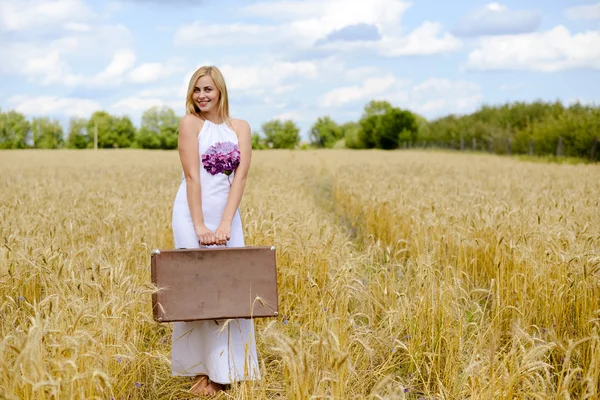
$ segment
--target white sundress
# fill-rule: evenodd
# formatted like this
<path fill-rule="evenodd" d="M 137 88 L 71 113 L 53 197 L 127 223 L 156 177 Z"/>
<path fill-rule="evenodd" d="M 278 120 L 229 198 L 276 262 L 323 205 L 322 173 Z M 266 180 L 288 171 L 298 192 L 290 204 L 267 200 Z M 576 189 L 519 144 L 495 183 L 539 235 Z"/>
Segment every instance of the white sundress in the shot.
<path fill-rule="evenodd" d="M 254 322 L 248 319 L 234 319 L 225 324 L 225 320 L 212 321 L 177 322 L 173 323 L 172 343 L 172 374 L 179 376 L 207 375 L 210 380 L 222 384 L 228 384 L 236 381 L 260 379 L 260 374 L 256 349 Z M 212 175 L 205 170 L 200 160 L 200 178 L 202 197 L 202 207 L 205 226 L 214 232 L 220 223 L 227 201 L 234 172 L 229 176 L 221 173 Z M 174 202 L 172 217 L 172 228 L 176 248 L 200 248 L 198 237 L 195 232 L 187 200 L 186 182 L 183 178 Z M 199 147 L 199 158 L 213 143 L 228 141 L 238 144 L 237 134 L 225 123 L 217 124 L 205 120 L 198 137 Z M 227 243 L 227 247 L 244 247 L 244 240 L 241 219 L 238 208 L 232 221 L 230 239 Z"/>

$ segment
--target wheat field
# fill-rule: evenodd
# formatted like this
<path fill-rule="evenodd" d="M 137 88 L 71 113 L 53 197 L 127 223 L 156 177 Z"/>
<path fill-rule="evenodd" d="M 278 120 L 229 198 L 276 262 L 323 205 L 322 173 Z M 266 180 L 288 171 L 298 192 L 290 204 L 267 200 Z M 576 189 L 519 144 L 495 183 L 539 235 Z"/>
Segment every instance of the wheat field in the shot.
<path fill-rule="evenodd" d="M 329 151 L 256 151 L 241 208 L 247 245 L 276 245 L 281 316 L 257 321 L 257 342 L 263 377 L 260 381 L 233 385 L 220 399 L 600 399 L 600 166 L 531 163 L 493 155 L 421 151 Z M 176 151 L 0 151 L 0 399 L 189 399 L 190 379 L 170 376 L 170 325 L 154 322 L 151 312 L 150 253 L 153 248 L 172 248 L 171 207 L 182 174 Z"/>

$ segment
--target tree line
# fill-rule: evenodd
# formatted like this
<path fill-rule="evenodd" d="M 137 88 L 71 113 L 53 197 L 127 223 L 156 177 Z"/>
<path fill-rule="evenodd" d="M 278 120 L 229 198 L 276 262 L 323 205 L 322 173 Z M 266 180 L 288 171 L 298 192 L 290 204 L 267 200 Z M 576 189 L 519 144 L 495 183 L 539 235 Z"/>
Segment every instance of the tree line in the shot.
<path fill-rule="evenodd" d="M 560 102 L 546 102 L 539 101 L 530 103 L 519 102 L 497 106 L 484 106 L 472 114 L 461 116 L 449 115 L 426 124 L 419 138 L 425 144 L 445 143 L 446 147 L 457 149 L 471 148 L 475 150 L 485 150 L 497 153 L 541 155 L 559 155 L 600 160 L 600 148 L 598 144 L 600 137 L 600 107 L 576 103 L 566 107 Z"/>
<path fill-rule="evenodd" d="M 486 105 L 468 115 L 450 115 L 429 121 L 416 113 L 392 106 L 388 101 L 373 101 L 366 104 L 359 120 L 339 124 L 328 116 L 319 117 L 309 131 L 309 143 L 301 144 L 300 129 L 293 120 L 271 120 L 262 124 L 261 131 L 252 133 L 252 144 L 255 149 L 330 148 L 370 149 L 391 149 L 421 147 L 439 147 L 452 149 L 490 151 L 497 153 L 543 155 L 554 154 L 599 160 L 600 107 L 583 105 L 578 103 L 566 106 L 559 102 L 517 102 L 494 106 Z M 136 129 L 128 116 L 113 116 L 104 111 L 97 111 L 88 118 L 71 118 L 66 136 L 59 122 L 45 117 L 34 118 L 30 121 L 22 114 L 15 111 L 0 112 L 0 149 L 47 148 L 118 148 L 173 149 L 177 148 L 177 134 L 180 117 L 170 107 L 152 107 L 143 113 L 140 129 Z"/>
<path fill-rule="evenodd" d="M 585 158 L 600 162 L 600 107 L 576 103 L 566 106 L 559 102 L 517 102 L 494 106 L 485 105 L 469 115 L 449 115 L 430 121 L 415 113 L 393 107 L 387 101 L 372 101 L 367 104 L 359 121 L 339 125 L 327 117 L 319 118 L 310 131 L 312 145 L 319 147 L 374 148 L 389 149 L 418 147 L 422 148 L 435 147 L 462 150 L 487 151 L 502 154 L 553 155 Z"/>
<path fill-rule="evenodd" d="M 35 117 L 30 121 L 22 114 L 13 110 L 6 112 L 0 112 L 0 149 L 20 149 L 31 148 L 46 149 L 69 148 L 75 149 L 98 148 L 127 148 L 131 147 L 153 149 L 175 149 L 177 145 L 177 132 L 180 119 L 173 110 L 167 107 L 153 107 L 144 112 L 140 128 L 136 128 L 128 116 L 115 116 L 103 111 L 98 111 L 92 114 L 89 119 L 81 118 L 70 118 L 68 129 L 66 136 L 58 120 L 45 117 Z"/>
<path fill-rule="evenodd" d="M 180 117 L 170 107 L 152 107 L 143 113 L 140 129 L 136 129 L 128 116 L 114 116 L 104 111 L 96 111 L 89 119 L 81 118 L 71 118 L 66 136 L 58 120 L 45 117 L 35 117 L 30 121 L 22 114 L 13 110 L 6 112 L 0 111 L 0 149 L 15 149 L 36 148 L 45 149 L 68 148 L 78 149 L 95 148 L 118 148 L 175 149 L 177 145 L 177 134 Z M 391 149 L 398 148 L 398 140 L 414 140 L 417 135 L 417 120 L 411 112 L 394 108 L 386 101 L 373 101 L 365 107 L 364 117 L 359 123 L 351 122 L 339 125 L 328 116 L 319 118 L 312 127 L 310 133 L 310 143 L 301 147 L 334 147 L 344 140 L 348 148 L 376 148 Z M 301 139 L 300 129 L 294 121 L 276 119 L 262 123 L 261 132 L 252 132 L 252 144 L 254 149 L 293 149 L 299 147 Z"/>

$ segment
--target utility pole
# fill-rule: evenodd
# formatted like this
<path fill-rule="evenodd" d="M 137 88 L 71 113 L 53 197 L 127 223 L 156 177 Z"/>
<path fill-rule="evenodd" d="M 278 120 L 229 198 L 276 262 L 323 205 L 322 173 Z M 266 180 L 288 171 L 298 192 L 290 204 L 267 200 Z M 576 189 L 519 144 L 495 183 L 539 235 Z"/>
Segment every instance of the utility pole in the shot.
<path fill-rule="evenodd" d="M 35 150 L 36 146 L 36 135 L 38 130 L 39 132 L 39 121 L 36 121 L 33 125 L 33 146 L 32 146 Z M 36 130 L 36 126 L 37 124 L 37 128 Z"/>

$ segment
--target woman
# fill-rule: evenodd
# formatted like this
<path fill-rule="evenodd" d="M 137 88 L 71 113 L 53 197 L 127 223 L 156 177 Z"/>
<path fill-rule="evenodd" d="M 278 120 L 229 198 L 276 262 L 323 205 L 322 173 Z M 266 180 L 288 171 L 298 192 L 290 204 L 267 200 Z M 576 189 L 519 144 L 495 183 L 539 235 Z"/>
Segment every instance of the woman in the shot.
<path fill-rule="evenodd" d="M 183 177 L 173 206 L 172 225 L 176 248 L 195 248 L 212 245 L 226 245 L 230 247 L 243 247 L 244 241 L 239 208 L 251 159 L 251 132 L 247 121 L 230 118 L 226 85 L 221 72 L 215 66 L 205 66 L 198 69 L 191 78 L 186 98 L 186 114 L 180 122 L 178 144 L 178 149 L 183 170 Z M 197 394 L 213 395 L 224 389 L 224 385 L 237 381 L 260 378 L 254 334 L 253 320 L 237 319 L 233 320 L 182 322 L 174 323 L 172 339 L 172 375 L 196 377 L 190 391 Z M 202 155 L 217 142 L 231 142 L 239 148 L 239 165 L 229 176 L 224 173 L 210 173 L 202 164 Z"/>

